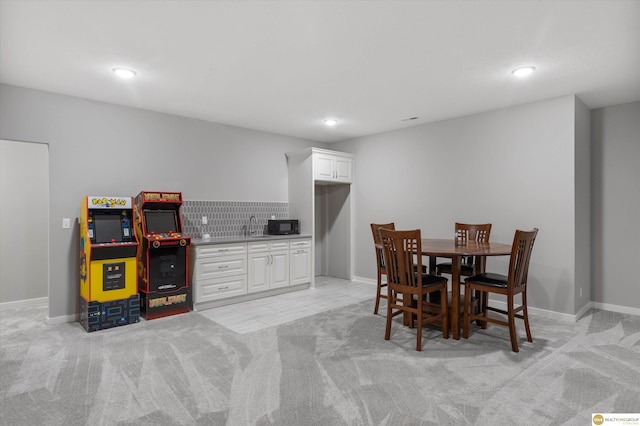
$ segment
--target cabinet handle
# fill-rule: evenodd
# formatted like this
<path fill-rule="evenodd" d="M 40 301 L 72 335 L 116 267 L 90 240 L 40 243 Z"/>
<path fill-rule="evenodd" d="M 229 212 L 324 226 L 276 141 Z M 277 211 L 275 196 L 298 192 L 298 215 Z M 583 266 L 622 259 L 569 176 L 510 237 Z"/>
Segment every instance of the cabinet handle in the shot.
<path fill-rule="evenodd" d="M 298 254 L 306 252 L 303 250 L 298 250 L 296 253 Z"/>
<path fill-rule="evenodd" d="M 224 290 L 230 288 L 227 286 L 223 287 L 219 287 L 218 290 Z"/>
<path fill-rule="evenodd" d="M 229 265 L 221 265 L 223 266 L 218 266 L 218 269 L 224 269 L 229 267 Z"/>
<path fill-rule="evenodd" d="M 229 249 L 218 249 L 219 252 L 225 252 L 229 251 Z"/>

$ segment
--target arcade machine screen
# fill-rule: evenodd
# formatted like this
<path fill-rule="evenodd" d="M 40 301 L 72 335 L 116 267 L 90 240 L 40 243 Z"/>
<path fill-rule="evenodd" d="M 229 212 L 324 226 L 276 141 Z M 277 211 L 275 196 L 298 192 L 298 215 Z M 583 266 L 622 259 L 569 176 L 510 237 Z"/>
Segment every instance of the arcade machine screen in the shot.
<path fill-rule="evenodd" d="M 146 228 L 146 233 L 164 234 L 162 233 L 176 232 L 180 231 L 178 228 L 177 216 L 175 211 L 158 210 L 156 211 L 146 211 L 144 212 Z"/>
<path fill-rule="evenodd" d="M 122 227 L 121 219 L 120 215 L 96 215 L 93 217 L 95 237 L 95 243 L 123 242 Z"/>

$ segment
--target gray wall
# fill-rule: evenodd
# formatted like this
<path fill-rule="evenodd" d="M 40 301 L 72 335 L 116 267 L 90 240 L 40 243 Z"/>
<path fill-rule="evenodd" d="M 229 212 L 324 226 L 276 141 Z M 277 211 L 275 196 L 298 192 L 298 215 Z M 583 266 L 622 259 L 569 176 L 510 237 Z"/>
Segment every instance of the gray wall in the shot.
<path fill-rule="evenodd" d="M 593 278 L 592 301 L 605 307 L 612 305 L 640 308 L 640 279 L 637 273 L 640 256 L 640 101 L 627 104 L 592 110 L 592 156 L 593 174 L 592 178 L 593 194 L 592 205 L 593 219 L 592 272 Z"/>
<path fill-rule="evenodd" d="M 182 191 L 185 199 L 259 201 L 288 201 L 288 182 L 285 152 L 312 146 L 326 147 L 326 145 L 300 139 L 130 108 L 0 84 L 0 139 L 48 142 L 50 159 L 50 260 L 49 317 L 75 315 L 79 283 L 78 270 L 78 227 L 75 221 L 79 214 L 80 202 L 83 195 L 136 195 L 142 190 Z M 72 217 L 75 226 L 70 229 L 61 229 L 61 222 L 64 217 Z"/>
<path fill-rule="evenodd" d="M 370 223 L 396 222 L 398 228 L 420 228 L 426 237 L 451 238 L 455 221 L 474 223 L 492 222 L 492 241 L 511 243 L 515 229 L 540 228 L 531 263 L 530 276 L 529 305 L 541 309 L 574 315 L 574 293 L 576 286 L 576 257 L 575 236 L 576 220 L 575 169 L 575 96 L 559 98 L 340 142 L 335 148 L 356 154 L 355 180 L 356 188 L 355 276 L 375 278 L 375 263 L 371 248 Z M 488 269 L 506 273 L 508 257 L 488 259 Z"/>
<path fill-rule="evenodd" d="M 576 285 L 574 289 L 574 313 L 578 313 L 589 305 L 592 284 L 591 277 L 591 194 L 592 190 L 591 183 L 591 137 L 590 133 L 591 123 L 591 112 L 585 104 L 575 97 L 575 213 L 575 281 Z"/>
<path fill-rule="evenodd" d="M 510 242 L 515 228 L 541 228 L 532 260 L 530 306 L 574 315 L 589 299 L 602 304 L 640 308 L 640 284 L 631 267 L 640 259 L 640 167 L 640 102 L 594 110 L 589 118 L 585 107 L 574 95 L 351 140 L 331 145 L 37 91 L 0 84 L 0 139 L 46 142 L 50 149 L 50 287 L 49 291 L 50 317 L 75 315 L 78 284 L 77 224 L 70 230 L 61 229 L 62 217 L 77 218 L 82 195 L 135 195 L 141 190 L 182 190 L 185 199 L 260 201 L 288 201 L 285 152 L 315 146 L 356 153 L 354 204 L 356 217 L 354 275 L 375 278 L 369 223 L 393 220 L 402 228 L 420 228 L 429 237 L 451 237 L 454 221 L 493 223 L 492 240 Z M 505 270 L 507 260 L 496 258 L 487 263 L 492 270 Z M 591 246 L 589 261 L 585 261 L 585 243 Z M 589 138 L 593 147 L 589 154 L 584 146 Z M 592 238 L 583 229 L 590 221 Z M 591 169 L 585 164 L 591 153 Z M 592 174 L 590 183 L 585 182 L 586 174 Z M 590 274 L 584 264 L 591 263 Z"/>
<path fill-rule="evenodd" d="M 48 227 L 49 189 L 48 146 L 45 144 L 0 140 L 0 303 L 16 302 L 33 299 L 42 299 L 48 297 L 48 251 L 49 231 Z"/>

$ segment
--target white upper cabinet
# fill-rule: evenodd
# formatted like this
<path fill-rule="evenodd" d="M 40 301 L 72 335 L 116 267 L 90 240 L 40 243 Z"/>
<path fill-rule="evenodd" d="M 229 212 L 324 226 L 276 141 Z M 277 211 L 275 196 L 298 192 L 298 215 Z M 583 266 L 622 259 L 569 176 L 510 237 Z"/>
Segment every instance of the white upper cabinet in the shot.
<path fill-rule="evenodd" d="M 290 257 L 291 270 L 290 277 L 291 284 L 309 280 L 312 289 L 315 285 L 315 277 L 320 275 L 331 276 L 350 280 L 353 276 L 352 260 L 353 256 L 353 231 L 352 227 L 354 210 L 353 206 L 355 178 L 355 154 L 311 147 L 287 153 L 289 216 L 300 220 L 300 233 L 313 235 L 308 251 L 292 251 Z"/>
<path fill-rule="evenodd" d="M 314 181 L 333 183 L 352 183 L 353 156 L 330 152 L 331 151 L 321 152 L 317 152 L 314 149 L 313 154 Z"/>

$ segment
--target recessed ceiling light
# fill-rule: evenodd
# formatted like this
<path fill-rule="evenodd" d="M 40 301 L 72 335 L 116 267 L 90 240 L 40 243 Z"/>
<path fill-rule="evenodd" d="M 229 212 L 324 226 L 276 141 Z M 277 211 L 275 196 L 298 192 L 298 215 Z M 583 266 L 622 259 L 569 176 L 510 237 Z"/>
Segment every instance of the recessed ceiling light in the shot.
<path fill-rule="evenodd" d="M 514 76 L 521 77 L 527 76 L 534 72 L 537 69 L 533 66 L 526 66 L 522 67 L 519 67 L 511 71 L 511 72 Z"/>
<path fill-rule="evenodd" d="M 112 71 L 118 76 L 126 79 L 135 77 L 137 74 L 136 72 L 130 69 L 122 68 L 113 68 Z"/>
<path fill-rule="evenodd" d="M 332 126 L 336 126 L 334 125 L 338 124 L 338 120 L 334 119 L 326 119 L 322 122 L 326 125 L 331 127 Z"/>

